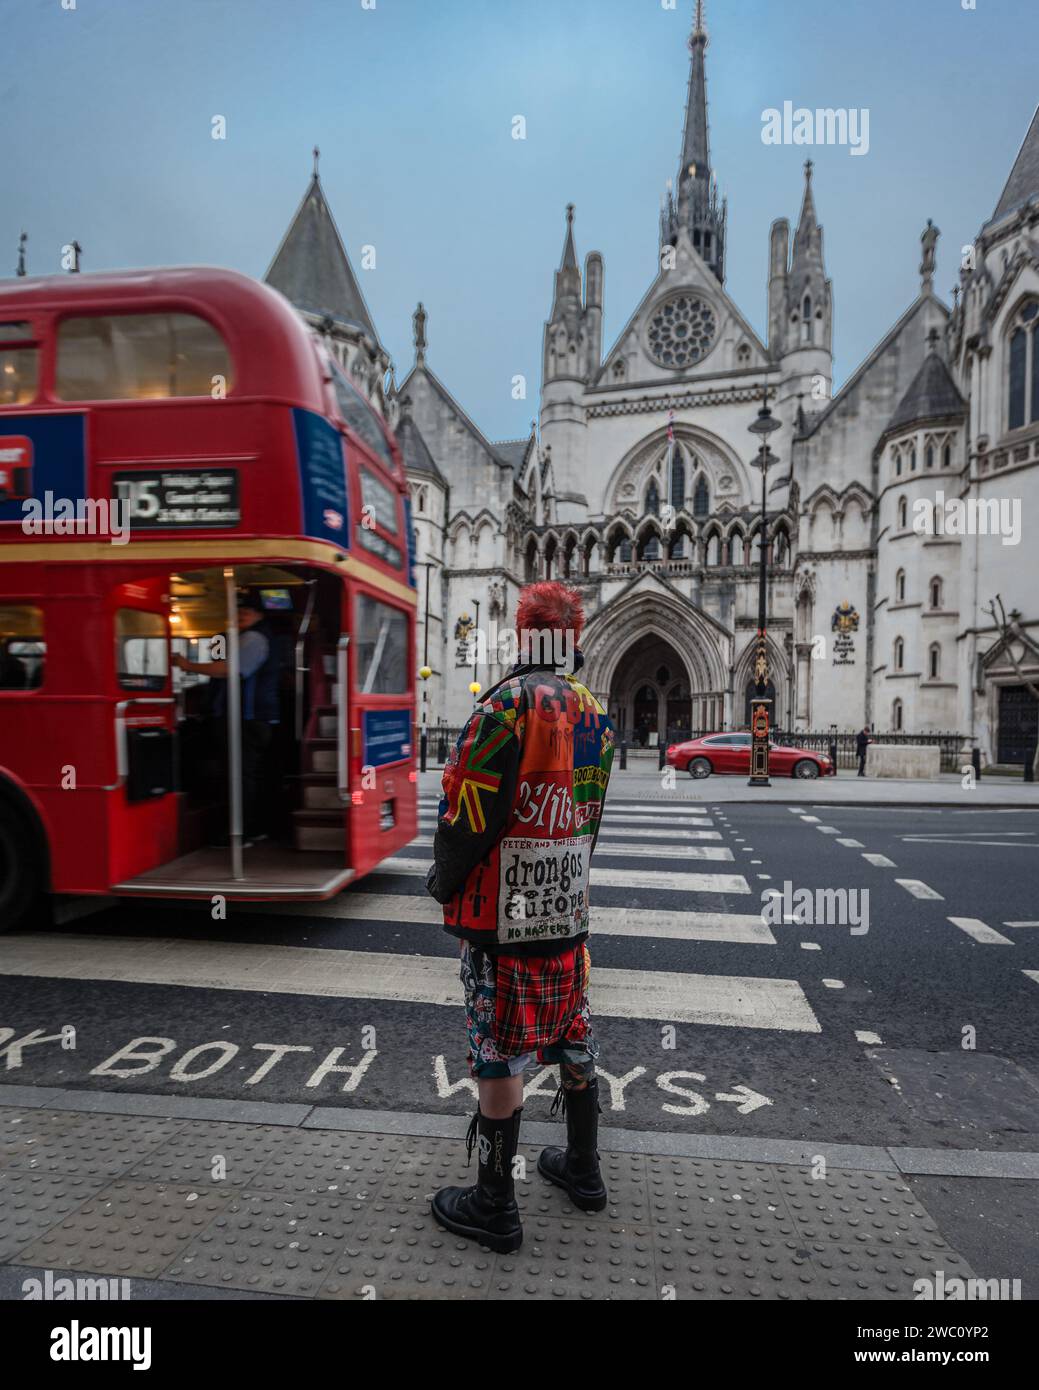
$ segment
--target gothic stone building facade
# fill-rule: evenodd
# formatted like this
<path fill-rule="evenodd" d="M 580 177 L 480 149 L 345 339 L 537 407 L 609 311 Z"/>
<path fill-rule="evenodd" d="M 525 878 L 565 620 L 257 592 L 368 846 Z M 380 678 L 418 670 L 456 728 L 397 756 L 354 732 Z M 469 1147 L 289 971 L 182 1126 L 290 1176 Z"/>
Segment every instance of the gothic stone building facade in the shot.
<path fill-rule="evenodd" d="M 571 206 L 544 334 L 540 421 L 525 440 L 491 441 L 429 365 L 425 310 L 415 312 L 415 363 L 397 388 L 316 176 L 268 274 L 321 332 L 399 434 L 411 483 L 419 565 L 418 666 L 429 660 L 424 707 L 430 725 L 460 726 L 472 706 L 471 680 L 487 686 L 505 670 L 492 637 L 510 621 L 521 584 L 540 577 L 567 577 L 583 592 L 587 614 L 584 678 L 622 730 L 652 743 L 677 730 L 743 727 L 757 627 L 759 546 L 768 557 L 768 652 L 776 723 L 788 729 L 956 730 L 990 762 L 1021 762 L 1036 733 L 1036 703 L 1025 682 L 1039 678 L 1039 599 L 1034 531 L 1039 515 L 1039 111 L 1030 126 L 998 205 L 970 247 L 951 309 L 933 290 L 936 227 L 923 231 L 919 295 L 836 395 L 831 393 L 833 306 L 809 162 L 796 228 L 781 218 L 770 227 L 767 338 L 760 337 L 725 290 L 726 218 L 709 157 L 705 64 L 707 41 L 697 9 L 680 167 L 661 216 L 659 271 L 613 344 L 603 345 L 604 261 L 596 251 L 579 261 Z M 988 520 L 1019 505 L 1018 539 L 959 524 L 966 502 Z M 764 397 L 779 426 L 768 440 L 764 536 L 759 439 L 749 431 Z M 987 608 L 998 593 L 1013 619 L 1001 633 Z M 466 637 L 477 626 L 492 639 L 474 652 Z"/>

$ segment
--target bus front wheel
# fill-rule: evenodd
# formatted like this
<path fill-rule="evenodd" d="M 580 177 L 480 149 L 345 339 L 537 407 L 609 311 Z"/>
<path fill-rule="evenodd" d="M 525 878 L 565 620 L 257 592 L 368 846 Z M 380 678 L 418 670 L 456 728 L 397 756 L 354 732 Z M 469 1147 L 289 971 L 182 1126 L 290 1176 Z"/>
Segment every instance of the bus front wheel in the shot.
<path fill-rule="evenodd" d="M 30 829 L 14 809 L 0 802 L 0 933 L 15 929 L 26 922 L 39 904 L 42 890 L 42 878 L 37 850 Z"/>

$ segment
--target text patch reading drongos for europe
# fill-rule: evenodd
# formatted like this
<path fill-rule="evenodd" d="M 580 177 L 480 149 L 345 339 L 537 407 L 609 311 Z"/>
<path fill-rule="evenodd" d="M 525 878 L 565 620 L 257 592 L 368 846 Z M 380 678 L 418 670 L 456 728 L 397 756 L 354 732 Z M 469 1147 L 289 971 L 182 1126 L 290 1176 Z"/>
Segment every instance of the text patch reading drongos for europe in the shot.
<path fill-rule="evenodd" d="M 545 939 L 574 937 L 587 930 L 590 837 L 563 839 L 506 838 L 501 841 L 498 913 L 498 940 L 503 944 L 529 942 Z"/>

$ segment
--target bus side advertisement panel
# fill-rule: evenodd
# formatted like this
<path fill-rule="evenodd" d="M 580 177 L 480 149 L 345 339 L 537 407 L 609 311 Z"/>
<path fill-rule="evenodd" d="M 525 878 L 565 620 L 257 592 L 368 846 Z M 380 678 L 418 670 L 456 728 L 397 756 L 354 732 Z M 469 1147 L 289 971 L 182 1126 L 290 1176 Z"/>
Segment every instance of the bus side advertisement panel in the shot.
<path fill-rule="evenodd" d="M 362 762 L 365 767 L 379 767 L 405 760 L 411 756 L 411 712 L 407 710 L 381 710 L 364 710 L 362 718 L 362 737 L 363 743 Z"/>
<path fill-rule="evenodd" d="M 86 479 L 85 418 L 82 413 L 51 415 L 32 414 L 19 416 L 7 415 L 0 416 L 0 523 L 21 523 L 26 515 L 24 504 L 28 499 L 41 503 L 43 519 L 53 515 L 56 504 L 68 502 L 73 505 L 85 499 Z"/>

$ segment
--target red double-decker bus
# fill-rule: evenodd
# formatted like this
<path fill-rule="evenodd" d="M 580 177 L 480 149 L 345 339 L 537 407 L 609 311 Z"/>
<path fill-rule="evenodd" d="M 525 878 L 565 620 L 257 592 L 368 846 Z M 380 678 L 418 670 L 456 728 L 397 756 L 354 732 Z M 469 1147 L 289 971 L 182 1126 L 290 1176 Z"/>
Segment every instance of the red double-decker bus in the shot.
<path fill-rule="evenodd" d="M 237 273 L 209 268 L 17 279 L 0 285 L 0 929 L 24 922 L 51 893 L 321 900 L 370 870 L 418 832 L 413 738 L 415 601 L 413 539 L 403 463 L 391 434 L 326 349 L 277 292 Z"/>

